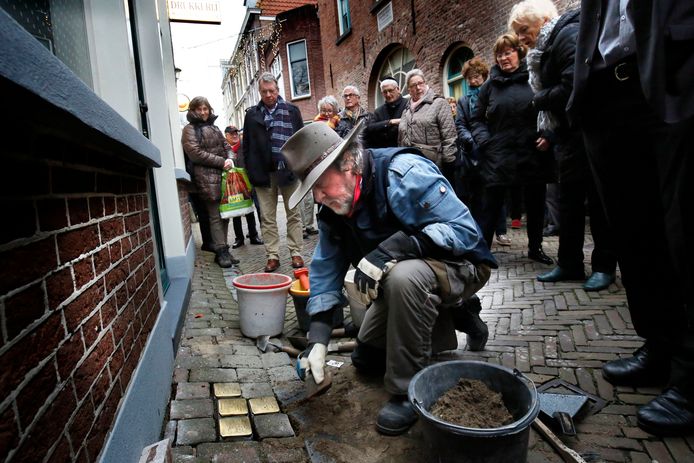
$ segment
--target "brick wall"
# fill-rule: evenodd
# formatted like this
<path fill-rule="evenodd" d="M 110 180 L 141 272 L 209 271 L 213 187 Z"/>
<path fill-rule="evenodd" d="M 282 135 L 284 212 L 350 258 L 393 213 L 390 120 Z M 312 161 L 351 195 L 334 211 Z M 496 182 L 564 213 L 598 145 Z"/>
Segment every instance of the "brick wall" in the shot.
<path fill-rule="evenodd" d="M 0 238 L 0 399 L 0 461 L 53 462 L 71 461 L 92 462 L 96 460 L 155 320 L 160 306 L 150 222 L 145 168 L 47 136 L 38 138 L 34 132 L 19 133 L 15 131 L 5 147 L 0 185 L 0 199 L 5 223 Z"/>
<path fill-rule="evenodd" d="M 413 24 L 412 0 L 392 0 L 393 12 L 393 22 L 382 31 L 378 32 L 376 15 L 369 12 L 374 0 L 349 0 L 352 25 L 352 32 L 338 44 L 339 30 L 337 19 L 337 0 L 318 0 L 324 61 L 326 92 L 338 95 L 346 85 L 353 84 L 359 87 L 362 95 L 361 102 L 372 110 L 374 104 L 372 96 L 377 87 L 377 74 L 390 49 L 397 45 L 406 46 L 415 57 L 417 67 L 423 70 L 429 84 L 437 93 L 442 93 L 442 77 L 448 52 L 463 43 L 492 64 L 491 49 L 496 38 L 506 31 L 506 24 L 511 7 L 519 0 L 508 0 L 430 1 L 414 0 L 415 20 Z M 561 12 L 570 4 L 579 3 L 574 0 L 558 0 Z"/>
<path fill-rule="evenodd" d="M 320 26 L 316 8 L 312 6 L 305 6 L 278 16 L 278 20 L 283 21 L 281 40 L 279 49 L 282 61 L 284 90 L 287 100 L 299 107 L 304 120 L 312 120 L 317 113 L 317 102 L 326 95 L 325 90 L 322 48 L 320 36 Z M 305 38 L 307 50 L 311 92 L 311 96 L 307 98 L 291 99 L 291 91 L 290 70 L 287 53 L 287 44 Z"/>
<path fill-rule="evenodd" d="M 189 200 L 189 195 L 190 183 L 183 181 L 177 181 L 177 188 L 181 213 L 185 244 L 187 246 L 188 243 L 192 234 L 191 221 L 191 208 Z"/>

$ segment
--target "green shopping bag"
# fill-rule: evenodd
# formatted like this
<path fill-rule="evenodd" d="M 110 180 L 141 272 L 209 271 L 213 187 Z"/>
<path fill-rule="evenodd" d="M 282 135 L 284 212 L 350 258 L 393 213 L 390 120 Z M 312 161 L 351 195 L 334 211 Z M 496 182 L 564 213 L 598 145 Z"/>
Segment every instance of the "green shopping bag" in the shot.
<path fill-rule="evenodd" d="M 238 217 L 243 216 L 254 211 L 254 204 L 251 195 L 252 187 L 245 169 L 238 167 L 234 167 L 223 171 L 221 185 L 221 199 L 219 208 L 221 217 L 226 218 Z"/>

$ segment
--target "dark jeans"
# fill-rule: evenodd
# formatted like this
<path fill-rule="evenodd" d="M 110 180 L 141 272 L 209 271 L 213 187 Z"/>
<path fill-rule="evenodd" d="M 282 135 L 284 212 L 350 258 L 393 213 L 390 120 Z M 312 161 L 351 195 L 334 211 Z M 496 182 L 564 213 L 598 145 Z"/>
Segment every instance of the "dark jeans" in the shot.
<path fill-rule="evenodd" d="M 592 272 L 615 273 L 617 259 L 613 242 L 600 201 L 597 195 L 592 178 L 586 178 L 582 180 L 563 182 L 559 184 L 559 207 L 561 228 L 559 233 L 558 266 L 571 271 L 583 271 L 583 264 L 584 258 L 583 249 L 585 233 L 586 197 L 590 219 L 591 234 L 594 242 L 594 249 L 591 256 Z"/>
<path fill-rule="evenodd" d="M 694 118 L 668 125 L 655 115 L 646 102 L 637 75 L 621 83 L 616 80 L 611 69 L 592 76 L 587 94 L 590 98 L 584 105 L 591 111 L 584 115 L 584 139 L 598 189 L 611 229 L 622 231 L 615 244 L 632 320 L 637 333 L 672 356 L 672 384 L 677 385 L 690 397 L 694 397 L 694 254 L 692 221 L 694 217 L 694 174 L 691 167 L 694 157 Z"/>
<path fill-rule="evenodd" d="M 246 222 L 248 230 L 248 238 L 257 238 L 258 234 L 256 225 L 255 214 L 254 212 L 249 212 L 251 213 L 245 215 Z M 234 217 L 232 220 L 235 239 L 236 240 L 244 241 L 244 237 L 241 219 L 241 217 Z"/>
<path fill-rule="evenodd" d="M 494 186 L 490 186 L 486 188 L 483 206 L 482 221 L 481 227 L 486 243 L 491 247 L 494 234 L 498 224 L 499 216 L 504 205 L 507 190 L 510 188 L 512 192 L 518 192 L 522 193 L 525 204 L 527 217 L 527 223 L 528 249 L 532 250 L 536 250 L 540 248 L 542 244 L 542 235 L 544 218 L 545 188 L 545 184 L 538 184 L 534 185 L 527 185 L 520 187 Z M 512 202 L 518 199 L 512 198 Z"/>

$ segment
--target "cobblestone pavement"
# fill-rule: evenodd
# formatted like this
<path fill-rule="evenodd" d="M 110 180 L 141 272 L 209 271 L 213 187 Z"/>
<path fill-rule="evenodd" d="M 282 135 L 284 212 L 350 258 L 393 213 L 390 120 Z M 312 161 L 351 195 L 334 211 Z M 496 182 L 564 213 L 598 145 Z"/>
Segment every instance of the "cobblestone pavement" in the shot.
<path fill-rule="evenodd" d="M 549 268 L 524 258 L 526 244 L 525 229 L 509 230 L 513 246 L 492 248 L 500 263 L 500 269 L 492 273 L 491 280 L 479 294 L 483 305 L 482 317 L 489 325 L 490 335 L 486 350 L 478 353 L 464 351 L 465 336 L 459 333 L 459 350 L 443 353 L 437 360 L 476 359 L 516 368 L 531 378 L 538 385 L 559 378 L 607 401 L 606 407 L 577 423 L 577 437 L 562 439 L 568 446 L 582 454 L 586 461 L 665 462 L 694 461 L 694 438 L 654 438 L 635 426 L 635 413 L 638 406 L 650 400 L 659 390 L 613 387 L 602 379 L 600 368 L 605 361 L 629 354 L 641 344 L 632 327 L 620 278 L 606 290 L 596 293 L 585 292 L 579 282 L 544 284 L 535 280 L 536 275 Z M 301 386 L 286 353 L 260 354 L 253 340 L 243 337 L 239 328 L 239 312 L 230 282 L 236 275 L 261 272 L 266 260 L 263 246 L 251 246 L 246 239 L 246 245 L 232 252 L 242 263 L 223 272 L 213 261 L 213 254 L 199 252 L 196 260 L 192 296 L 176 361 L 169 414 L 166 418 L 166 435 L 175 441 L 174 462 L 290 462 L 309 461 L 302 438 L 295 435 L 288 417 L 280 411 L 264 414 L 250 413 L 243 407 L 255 405 L 248 399 L 276 398 L 280 406 L 295 397 Z M 285 320 L 284 335 L 293 334 L 299 327 L 290 297 Z M 242 397 L 240 415 L 220 419 L 219 411 L 231 407 L 228 397 Z M 252 421 L 255 437 L 230 439 L 219 437 L 220 430 L 233 433 L 249 429 Z M 281 267 L 278 272 L 293 276 L 289 257 L 284 241 L 281 248 Z M 558 237 L 545 238 L 544 248 L 548 255 L 556 256 Z M 528 461 L 548 461 L 546 452 L 535 451 L 532 438 Z M 304 257 L 308 265 L 317 238 L 313 236 L 305 242 Z M 586 238 L 585 255 L 589 257 L 592 245 L 589 234 Z M 223 386 L 232 391 L 220 392 Z"/>

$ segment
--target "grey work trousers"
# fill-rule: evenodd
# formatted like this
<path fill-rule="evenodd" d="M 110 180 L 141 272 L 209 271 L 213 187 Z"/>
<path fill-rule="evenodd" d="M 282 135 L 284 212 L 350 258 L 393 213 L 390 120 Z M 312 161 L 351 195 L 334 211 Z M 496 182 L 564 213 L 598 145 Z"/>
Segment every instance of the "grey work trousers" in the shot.
<path fill-rule="evenodd" d="M 386 372 L 384 378 L 384 387 L 390 394 L 406 395 L 411 378 L 428 364 L 432 353 L 457 348 L 457 340 L 449 310 L 442 308 L 442 300 L 439 294 L 439 283 L 433 270 L 424 260 L 413 259 L 399 262 L 385 275 L 381 282 L 383 293 L 374 301 L 367 311 L 358 335 L 360 341 L 374 347 L 386 350 Z"/>

